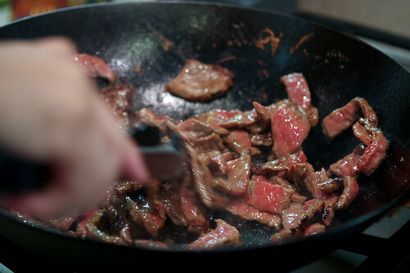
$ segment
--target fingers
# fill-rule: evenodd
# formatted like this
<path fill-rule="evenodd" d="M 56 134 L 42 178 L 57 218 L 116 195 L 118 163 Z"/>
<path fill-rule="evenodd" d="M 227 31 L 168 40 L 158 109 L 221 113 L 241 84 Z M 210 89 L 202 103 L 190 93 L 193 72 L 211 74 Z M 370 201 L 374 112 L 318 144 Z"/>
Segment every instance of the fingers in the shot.
<path fill-rule="evenodd" d="M 143 158 L 138 149 L 136 145 L 130 141 L 128 141 L 126 149 L 124 153 L 124 156 L 122 164 L 122 175 L 126 178 L 132 180 L 138 181 L 140 183 L 146 183 L 150 182 L 150 177 L 144 162 Z"/>
<path fill-rule="evenodd" d="M 32 46 L 38 47 L 37 48 L 52 54 L 62 55 L 73 54 L 75 50 L 74 51 L 75 47 L 74 45 L 71 41 L 66 38 L 62 37 L 48 37 L 50 38 L 45 38 L 37 40 L 30 42 Z"/>

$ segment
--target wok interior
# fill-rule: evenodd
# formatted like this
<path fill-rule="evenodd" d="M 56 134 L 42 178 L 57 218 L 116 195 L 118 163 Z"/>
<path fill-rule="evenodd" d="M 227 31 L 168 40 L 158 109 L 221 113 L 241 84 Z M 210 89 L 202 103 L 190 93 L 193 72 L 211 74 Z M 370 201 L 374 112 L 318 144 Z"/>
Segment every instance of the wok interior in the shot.
<path fill-rule="evenodd" d="M 174 118 L 184 118 L 216 108 L 247 110 L 251 108 L 251 102 L 255 100 L 266 105 L 286 97 L 286 92 L 279 82 L 280 76 L 293 72 L 302 72 L 308 81 L 312 94 L 312 102 L 319 110 L 320 118 L 357 96 L 366 98 L 379 116 L 381 129 L 392 143 L 389 155 L 383 164 L 371 177 L 360 177 L 361 194 L 349 209 L 337 217 L 338 221 L 343 222 L 376 209 L 403 191 L 409 179 L 410 155 L 403 145 L 410 139 L 410 76 L 401 67 L 375 50 L 366 45 L 318 26 L 308 24 L 297 19 L 244 9 L 201 5 L 163 3 L 159 5 L 146 3 L 139 5 L 122 5 L 75 9 L 34 19 L 30 19 L 7 27 L 0 30 L 0 38 L 34 38 L 53 35 L 67 36 L 75 42 L 78 51 L 98 55 L 105 59 L 117 74 L 121 82 L 131 82 L 137 89 L 133 102 L 135 109 L 150 107 L 157 113 L 169 115 Z M 235 84 L 227 96 L 208 103 L 196 103 L 187 101 L 164 92 L 164 84 L 175 76 L 188 57 L 211 63 L 219 63 L 235 73 Z M 351 151 L 358 143 L 349 130 L 331 142 L 325 139 L 319 126 L 312 129 L 308 138 L 302 146 L 314 168 L 326 167 Z M 254 42 L 259 32 L 268 26 L 277 35 L 283 35 L 279 48 L 274 57 L 269 47 L 263 50 L 256 48 Z M 266 235 L 260 227 L 248 226 L 240 232 L 250 241 L 264 240 Z M 292 54 L 288 51 L 302 36 L 312 33 L 313 37 Z M 163 45 L 168 39 L 173 45 L 168 51 Z M 141 73 L 134 73 L 135 66 L 141 66 Z"/>

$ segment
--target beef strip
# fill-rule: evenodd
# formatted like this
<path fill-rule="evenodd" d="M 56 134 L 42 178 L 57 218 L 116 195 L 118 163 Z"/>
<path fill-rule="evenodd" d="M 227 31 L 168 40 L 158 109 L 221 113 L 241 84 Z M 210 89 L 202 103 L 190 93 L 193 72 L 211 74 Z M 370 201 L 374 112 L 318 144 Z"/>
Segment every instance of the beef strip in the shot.
<path fill-rule="evenodd" d="M 198 201 L 198 198 L 196 193 L 192 187 L 192 175 L 189 164 L 186 164 L 184 174 L 181 179 L 164 182 L 161 186 L 160 195 L 161 202 L 164 206 L 167 214 L 175 225 L 187 227 L 188 231 L 198 233 L 200 234 L 204 232 L 208 229 L 208 216 L 202 206 Z"/>
<path fill-rule="evenodd" d="M 164 115 L 158 115 L 151 111 L 150 109 L 146 108 L 142 108 L 134 113 L 134 121 L 139 122 L 155 126 L 161 129 L 161 131 L 166 132 L 168 122 L 172 121 L 168 116 Z"/>
<path fill-rule="evenodd" d="M 346 176 L 343 180 L 344 189 L 337 203 L 336 204 L 336 209 L 340 210 L 345 209 L 351 204 L 358 194 L 359 192 L 359 186 L 355 178 L 354 177 Z"/>
<path fill-rule="evenodd" d="M 282 214 L 282 224 L 284 229 L 293 232 L 299 229 L 303 223 L 308 221 L 318 214 L 323 210 L 324 206 L 324 202 L 316 199 L 312 199 L 307 201 L 302 205 L 298 203 L 291 203 L 288 209 L 285 210 Z"/>
<path fill-rule="evenodd" d="M 87 54 L 76 54 L 75 56 L 75 60 L 86 68 L 88 72 L 91 77 L 98 77 L 106 79 L 111 82 L 114 82 L 116 77 L 114 73 L 104 60 L 96 56 Z"/>
<path fill-rule="evenodd" d="M 249 205 L 243 200 L 237 200 L 225 207 L 225 210 L 232 214 L 237 216 L 244 220 L 255 221 L 273 228 L 278 229 L 281 223 L 281 218 L 277 215 L 261 211 L 254 207 Z"/>
<path fill-rule="evenodd" d="M 253 186 L 250 192 L 248 203 L 261 211 L 262 211 L 274 214 L 278 214 L 288 207 L 290 203 L 290 195 L 286 188 L 282 186 L 277 184 L 273 184 L 267 180 L 264 176 L 257 176 L 254 181 Z"/>
<path fill-rule="evenodd" d="M 165 206 L 161 203 L 156 190 L 152 187 L 147 189 L 147 198 L 144 198 L 144 196 L 138 196 L 138 199 L 135 201 L 128 196 L 125 197 L 125 204 L 129 214 L 131 220 L 137 225 L 142 227 L 153 237 L 157 236 L 159 231 L 164 227 L 166 218 Z"/>
<path fill-rule="evenodd" d="M 228 92 L 230 87 L 233 85 L 233 80 L 234 74 L 229 70 L 218 65 L 205 64 L 196 60 L 190 59 L 185 64 L 175 79 L 166 84 L 166 90 L 173 94 L 192 101 L 208 101 L 214 98 L 222 95 Z"/>
<path fill-rule="evenodd" d="M 193 242 L 188 245 L 188 248 L 193 249 L 208 249 L 220 247 L 225 246 L 234 246 L 240 244 L 240 235 L 238 231 L 235 227 L 230 225 L 224 221 L 220 219 L 216 219 L 215 221 L 217 225 L 215 229 L 211 230 L 207 233 L 202 235 L 197 239 Z"/>
<path fill-rule="evenodd" d="M 251 159 L 249 151 L 244 150 L 246 151 L 242 151 L 240 157 L 237 159 L 226 162 L 226 178 L 215 178 L 212 184 L 214 187 L 230 195 L 234 196 L 238 196 L 242 195 L 247 191 L 250 175 L 250 169 Z M 208 165 L 209 160 L 205 160 L 206 164 Z"/>
<path fill-rule="evenodd" d="M 370 127 L 377 127 L 378 119 L 373 109 L 366 100 L 360 97 L 356 97 L 344 106 L 335 110 L 323 119 L 322 124 L 323 131 L 326 136 L 333 138 L 351 126 L 354 122 L 358 120 L 360 116 L 360 112 L 362 113 L 364 122 Z"/>
<path fill-rule="evenodd" d="M 346 176 L 355 176 L 358 174 L 359 170 L 358 164 L 359 164 L 362 155 L 365 149 L 363 145 L 358 145 L 353 151 L 351 154 L 349 154 L 343 158 L 334 163 L 330 165 L 329 170 L 334 174 L 341 177 Z"/>
<path fill-rule="evenodd" d="M 273 144 L 273 149 L 274 153 L 278 156 L 282 156 L 296 152 L 299 150 L 303 142 L 308 135 L 310 128 L 310 124 L 308 120 L 304 114 L 298 110 L 296 106 L 288 101 L 284 99 L 280 104 L 274 111 L 271 117 L 271 125 Z"/>
<path fill-rule="evenodd" d="M 268 147 L 272 146 L 273 143 L 271 133 L 266 133 L 264 134 L 256 134 L 251 136 L 250 140 L 252 145 L 255 146 L 268 146 Z"/>
<path fill-rule="evenodd" d="M 104 212 L 101 210 L 97 210 L 94 214 L 85 225 L 86 237 L 102 241 L 109 243 L 120 245 L 125 245 L 126 243 L 121 237 L 113 235 L 111 235 L 99 228 L 100 222 L 104 216 Z"/>
<path fill-rule="evenodd" d="M 187 151 L 190 155 L 192 172 L 194 180 L 195 189 L 199 196 L 203 204 L 209 208 L 216 209 L 220 208 L 224 208 L 229 202 L 229 198 L 225 195 L 213 187 L 214 182 L 214 178 L 212 174 L 209 169 L 203 162 L 207 160 L 202 153 L 198 155 L 193 148 L 189 145 L 187 145 Z"/>
<path fill-rule="evenodd" d="M 281 82 L 285 85 L 288 96 L 289 99 L 298 106 L 302 108 L 309 122 L 312 127 L 316 126 L 319 120 L 317 107 L 316 108 L 311 105 L 311 94 L 306 80 L 303 75 L 304 74 L 298 73 L 292 73 L 281 77 Z"/>
<path fill-rule="evenodd" d="M 281 77 L 281 82 L 285 85 L 288 96 L 290 100 L 296 104 L 304 109 L 308 109 L 311 105 L 311 96 L 309 88 L 307 82 L 304 77 L 302 73 L 292 73 Z"/>
<path fill-rule="evenodd" d="M 101 93 L 106 103 L 110 108 L 111 112 L 113 113 L 115 118 L 119 121 L 121 128 L 125 129 L 130 126 L 130 119 L 129 112 L 131 108 L 131 97 L 133 92 L 134 92 L 132 87 L 128 85 L 115 85 L 111 86 L 101 89 Z"/>
<path fill-rule="evenodd" d="M 244 151 L 245 150 L 249 150 L 252 155 L 256 155 L 260 153 L 260 151 L 252 146 L 252 144 L 249 135 L 246 131 L 242 130 L 232 130 L 229 135 L 225 138 L 225 141 L 232 150 L 238 153 L 240 153 Z"/>
<path fill-rule="evenodd" d="M 188 231 L 193 232 L 200 234 L 206 232 L 209 227 L 209 217 L 202 206 L 199 202 L 197 195 L 193 188 L 192 181 L 192 174 L 189 174 L 190 179 L 183 179 L 180 189 L 180 199 L 182 211 L 185 218 L 187 222 L 187 227 Z"/>
<path fill-rule="evenodd" d="M 253 125 L 256 121 L 256 111 L 247 111 L 243 112 L 238 110 L 226 110 L 216 109 L 207 113 L 199 115 L 197 118 L 207 124 L 213 128 L 216 127 L 220 127 L 228 129 L 235 128 L 247 128 Z"/>
<path fill-rule="evenodd" d="M 252 168 L 253 173 L 258 174 L 276 174 L 283 178 L 294 164 L 303 163 L 307 162 L 307 158 L 303 151 L 301 151 L 296 153 L 289 155 L 284 156 L 277 159 L 273 160 L 267 162 L 261 166 L 253 165 L 253 170 Z"/>

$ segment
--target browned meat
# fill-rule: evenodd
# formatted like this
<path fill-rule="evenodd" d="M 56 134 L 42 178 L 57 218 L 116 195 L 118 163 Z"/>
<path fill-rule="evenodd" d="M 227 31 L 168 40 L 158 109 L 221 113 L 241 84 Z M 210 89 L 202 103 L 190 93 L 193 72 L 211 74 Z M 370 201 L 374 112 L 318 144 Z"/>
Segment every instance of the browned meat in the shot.
<path fill-rule="evenodd" d="M 277 215 L 272 214 L 263 212 L 252 206 L 248 205 L 242 200 L 237 201 L 232 203 L 225 208 L 228 212 L 241 218 L 242 219 L 250 221 L 256 221 L 262 224 L 278 229 L 281 223 L 281 218 Z"/>
<path fill-rule="evenodd" d="M 148 198 L 139 198 L 136 202 L 126 195 L 125 200 L 125 205 L 132 221 L 139 226 L 143 227 L 149 234 L 155 237 L 158 233 L 165 225 L 166 215 L 165 208 L 158 198 L 156 193 L 153 193 L 152 191 L 147 193 Z"/>
<path fill-rule="evenodd" d="M 311 105 L 311 96 L 309 88 L 307 83 L 302 73 L 292 73 L 281 77 L 281 82 L 285 85 L 286 89 L 289 99 L 297 105 L 304 109 L 308 109 Z"/>
<path fill-rule="evenodd" d="M 178 131 L 184 138 L 188 159 L 184 164 L 184 173 L 180 178 L 168 181 L 153 181 L 148 187 L 133 181 L 120 181 L 109 192 L 103 206 L 94 212 L 84 213 L 79 217 L 66 215 L 45 223 L 70 231 L 70 236 L 88 237 L 116 244 L 164 248 L 178 242 L 192 249 L 207 248 L 239 244 L 239 231 L 222 220 L 216 220 L 216 229 L 209 230 L 210 215 L 214 215 L 214 210 L 231 214 L 246 221 L 254 221 L 278 231 L 272 235 L 272 241 L 281 242 L 292 236 L 301 237 L 323 232 L 332 224 L 336 211 L 348 208 L 359 194 L 358 175 L 363 173 L 369 175 L 377 168 L 385 156 L 389 143 L 377 127 L 377 118 L 373 110 L 363 98 L 356 98 L 343 107 L 330 114 L 323 123 L 325 133 L 333 137 L 352 125 L 354 136 L 362 142 L 353 152 L 330 166 L 328 170 L 322 169 L 315 171 L 300 147 L 312 127 L 318 123 L 318 110 L 312 106 L 307 82 L 300 73 L 285 75 L 281 80 L 285 84 L 289 98 L 268 106 L 253 102 L 253 109 L 249 111 L 229 110 L 215 110 L 195 116 L 183 121 L 175 121 L 166 116 L 160 116 L 147 109 L 141 109 L 132 116 L 128 116 L 130 105 L 129 101 L 131 89 L 126 86 L 112 86 L 101 91 L 116 116 L 123 120 L 124 127 L 130 124 L 130 119 L 159 127 L 164 136 L 162 141 L 166 142 L 172 129 Z M 176 232 L 165 234 L 168 229 Z M 156 241 L 161 238 L 165 243 Z"/>
<path fill-rule="evenodd" d="M 307 199 L 307 197 L 296 192 L 294 192 L 291 196 L 291 202 L 303 204 Z"/>
<path fill-rule="evenodd" d="M 307 201 L 302 205 L 298 203 L 291 203 L 289 208 L 285 210 L 282 214 L 282 225 L 285 230 L 293 231 L 298 230 L 303 223 L 311 219 L 316 215 L 320 213 L 323 209 L 324 205 L 323 201 L 321 201 L 314 199 L 310 199 L 312 200 Z"/>
<path fill-rule="evenodd" d="M 135 121 L 136 121 L 159 127 L 162 131 L 166 130 L 167 123 L 171 120 L 168 116 L 164 115 L 158 115 L 146 108 L 142 108 L 141 110 L 135 112 L 135 118 L 134 116 Z"/>
<path fill-rule="evenodd" d="M 304 236 L 309 236 L 314 235 L 325 232 L 326 230 L 326 226 L 322 224 L 318 223 L 313 223 L 315 224 L 312 224 L 305 229 L 303 233 Z"/>
<path fill-rule="evenodd" d="M 289 230 L 283 229 L 273 234 L 271 237 L 272 242 L 278 244 L 282 243 L 286 240 L 290 238 L 291 238 L 292 234 Z"/>
<path fill-rule="evenodd" d="M 208 233 L 204 234 L 187 246 L 191 249 L 208 249 L 220 247 L 225 246 L 234 246 L 240 244 L 240 235 L 237 229 L 224 221 L 220 219 L 215 220 L 217 225 L 215 229 L 209 231 Z"/>
<path fill-rule="evenodd" d="M 181 186 L 180 191 L 181 205 L 182 211 L 186 219 L 187 223 L 187 227 L 190 232 L 202 233 L 207 231 L 209 226 L 208 216 L 205 212 L 201 205 L 198 201 L 197 195 L 192 186 L 192 181 L 190 180 L 184 179 Z"/>
<path fill-rule="evenodd" d="M 119 121 L 120 126 L 125 129 L 130 126 L 130 122 L 129 111 L 131 107 L 131 97 L 133 92 L 134 92 L 132 87 L 128 85 L 117 85 L 111 86 L 105 88 L 100 91 L 106 103 L 110 108 L 112 113 L 113 113 L 115 118 Z"/>
<path fill-rule="evenodd" d="M 290 205 L 290 195 L 286 188 L 282 186 L 277 184 L 273 184 L 267 180 L 264 176 L 257 176 L 254 181 L 254 184 L 251 190 L 248 203 L 261 211 L 262 211 L 274 214 L 279 214 Z"/>
<path fill-rule="evenodd" d="M 324 134 L 331 138 L 336 136 L 343 131 L 351 126 L 354 122 L 358 120 L 361 112 L 363 116 L 363 120 L 371 127 L 376 127 L 377 125 L 378 119 L 372 107 L 368 103 L 364 98 L 356 97 L 344 106 L 335 110 L 322 120 L 322 125 Z"/>
<path fill-rule="evenodd" d="M 346 156 L 330 166 L 331 172 L 339 176 L 355 176 L 361 173 L 368 175 L 372 174 L 377 168 L 383 160 L 386 154 L 389 144 L 387 140 L 384 136 L 380 131 L 375 131 L 372 135 L 372 143 L 365 148 L 361 145 L 355 148 L 355 150 L 350 154 Z"/>
<path fill-rule="evenodd" d="M 285 101 L 276 109 L 275 109 L 271 117 L 271 126 L 273 142 L 273 149 L 274 153 L 278 156 L 282 156 L 296 152 L 299 150 L 303 142 L 308 135 L 310 128 L 310 124 L 305 115 L 299 111 L 295 105 Z"/>
<path fill-rule="evenodd" d="M 226 178 L 215 178 L 213 182 L 213 186 L 218 189 L 230 195 L 234 196 L 238 196 L 242 195 L 247 191 L 250 175 L 250 169 L 251 159 L 249 151 L 243 151 L 238 159 L 233 160 L 226 162 Z M 209 162 L 207 159 L 206 164 Z"/>
<path fill-rule="evenodd" d="M 218 127 L 222 127 L 227 129 L 234 128 L 247 128 L 255 123 L 256 119 L 256 111 L 250 111 L 242 112 L 238 110 L 224 110 L 216 109 L 204 114 L 198 116 L 198 119 L 208 124 L 211 128 Z"/>
<path fill-rule="evenodd" d="M 194 101 L 207 101 L 226 93 L 233 84 L 233 78 L 234 76 L 232 72 L 218 65 L 205 64 L 196 60 L 190 59 L 185 64 L 176 78 L 169 82 L 166 86 L 166 90 L 175 95 Z"/>
<path fill-rule="evenodd" d="M 332 164 L 329 168 L 330 171 L 334 174 L 341 177 L 346 176 L 355 176 L 358 174 L 359 170 L 358 164 L 359 164 L 362 155 L 364 151 L 364 149 L 363 145 L 359 145 L 354 149 L 352 153 L 339 160 L 335 163 Z"/>
<path fill-rule="evenodd" d="M 220 208 L 224 208 L 229 202 L 229 198 L 225 195 L 218 191 L 213 187 L 214 179 L 212 174 L 207 166 L 203 164 L 202 160 L 206 160 L 206 158 L 203 158 L 203 155 L 199 155 L 195 152 L 193 148 L 187 145 L 187 150 L 190 156 L 191 160 L 191 165 L 194 181 L 195 190 L 196 190 L 203 204 L 209 208 L 216 209 Z"/>
<path fill-rule="evenodd" d="M 162 183 L 161 187 L 160 196 L 161 201 L 165 208 L 167 214 L 174 224 L 180 226 L 187 226 L 187 220 L 182 210 L 179 193 L 180 184 L 180 180 L 174 180 L 168 181 Z M 184 180 L 189 178 L 183 177 Z"/>
<path fill-rule="evenodd" d="M 104 231 L 100 228 L 99 227 L 104 216 L 104 211 L 100 210 L 94 213 L 94 214 L 85 225 L 86 235 L 86 237 L 91 238 L 96 240 L 100 240 L 105 242 L 114 244 L 123 245 L 127 243 L 123 240 L 123 239 L 118 236 L 112 235 L 110 235 Z"/>
<path fill-rule="evenodd" d="M 255 146 L 268 146 L 268 147 L 273 145 L 273 143 L 271 133 L 267 133 L 263 134 L 258 134 L 252 135 L 251 139 L 250 140 L 252 145 Z"/>
<path fill-rule="evenodd" d="M 233 151 L 235 151 L 239 153 L 243 152 L 244 150 L 248 150 L 254 155 L 259 153 L 259 150 L 253 147 L 248 133 L 246 131 L 242 130 L 233 130 L 225 139 L 225 141 Z"/>
<path fill-rule="evenodd" d="M 359 170 L 369 176 L 375 171 L 385 157 L 389 144 L 387 140 L 384 136 L 380 131 L 377 131 L 372 134 L 373 140 L 371 144 L 367 146 L 358 164 Z"/>
<path fill-rule="evenodd" d="M 351 204 L 358 194 L 359 192 L 359 186 L 355 178 L 354 177 L 346 176 L 343 181 L 344 188 L 342 193 L 337 203 L 336 204 L 336 209 L 345 209 Z"/>
<path fill-rule="evenodd" d="M 307 158 L 303 151 L 302 151 L 289 155 L 284 156 L 278 159 L 266 162 L 266 163 L 259 167 L 255 165 L 254 164 L 252 171 L 256 174 L 276 174 L 283 178 L 288 172 L 292 166 L 299 163 L 303 163 L 307 162 Z"/>
<path fill-rule="evenodd" d="M 93 55 L 85 54 L 76 54 L 75 56 L 75 60 L 86 68 L 91 77 L 100 77 L 108 80 L 112 83 L 115 79 L 115 75 L 111 68 L 109 67 L 105 61 L 98 57 Z"/>

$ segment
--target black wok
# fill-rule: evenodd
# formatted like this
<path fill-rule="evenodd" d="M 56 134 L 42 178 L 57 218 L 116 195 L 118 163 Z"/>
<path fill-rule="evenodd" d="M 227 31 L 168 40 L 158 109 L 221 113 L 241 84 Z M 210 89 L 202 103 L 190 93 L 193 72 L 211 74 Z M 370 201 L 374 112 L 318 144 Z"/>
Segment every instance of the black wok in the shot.
<path fill-rule="evenodd" d="M 181 263 L 202 261 L 222 261 L 227 264 L 235 264 L 258 258 L 258 264 L 272 265 L 275 260 L 275 269 L 295 267 L 337 248 L 343 240 L 349 239 L 399 202 L 408 188 L 410 177 L 410 157 L 406 147 L 410 138 L 410 75 L 399 65 L 378 51 L 357 40 L 300 19 L 261 11 L 219 5 L 183 3 L 142 3 L 136 4 L 101 5 L 70 9 L 22 20 L 0 29 L 0 39 L 29 39 L 55 35 L 67 36 L 75 42 L 79 51 L 98 55 L 107 60 L 122 82 L 131 82 L 138 89 L 133 101 L 135 108 L 150 107 L 159 113 L 164 113 L 176 118 L 183 118 L 215 108 L 229 108 L 249 109 L 254 99 L 266 105 L 287 95 L 277 80 L 280 76 L 292 72 L 303 72 L 312 90 L 313 101 L 322 117 L 356 96 L 363 96 L 374 107 L 380 118 L 380 126 L 392 144 L 388 156 L 380 168 L 370 177 L 362 177 L 360 195 L 350 209 L 338 215 L 335 225 L 324 234 L 308 238 L 295 240 L 283 245 L 271 245 L 265 233 L 248 228 L 243 229 L 244 246 L 240 248 L 193 252 L 178 250 L 159 250 L 125 247 L 71 238 L 26 225 L 12 218 L 3 211 L 0 216 L 0 233 L 14 242 L 38 253 L 62 262 L 85 265 L 124 266 L 147 262 L 155 255 L 155 259 L 163 262 L 150 264 L 154 267 L 170 263 Z M 209 103 L 195 103 L 186 101 L 163 92 L 165 83 L 175 75 L 188 57 L 211 63 L 221 62 L 235 73 L 235 84 L 232 91 L 226 96 Z M 308 158 L 316 167 L 327 166 L 342 156 L 350 152 L 356 144 L 356 140 L 348 132 L 331 143 L 322 136 L 320 128 L 314 128 L 303 146 Z M 277 34 L 283 33 L 279 49 L 274 57 L 269 49 L 261 50 L 255 47 L 254 40 L 259 32 L 267 26 Z M 302 36 L 312 32 L 314 36 L 291 55 L 289 50 Z M 164 45 L 167 38 L 174 44 L 168 51 Z M 137 75 L 133 68 L 139 64 L 143 71 Z"/>

